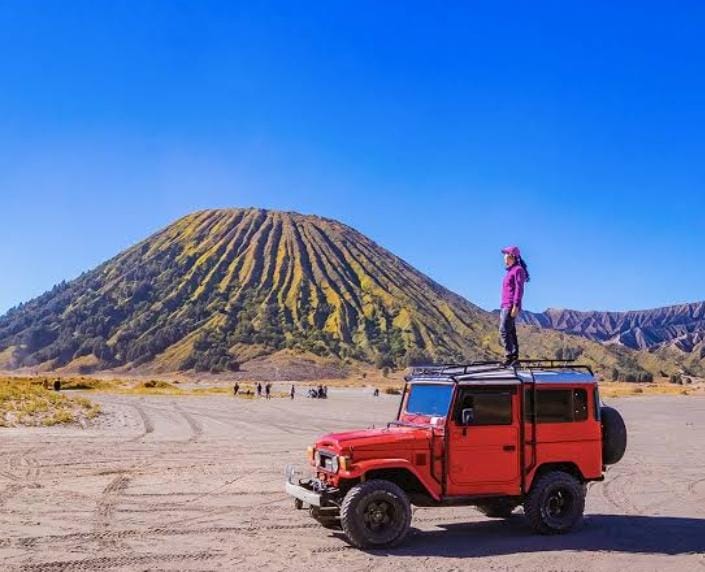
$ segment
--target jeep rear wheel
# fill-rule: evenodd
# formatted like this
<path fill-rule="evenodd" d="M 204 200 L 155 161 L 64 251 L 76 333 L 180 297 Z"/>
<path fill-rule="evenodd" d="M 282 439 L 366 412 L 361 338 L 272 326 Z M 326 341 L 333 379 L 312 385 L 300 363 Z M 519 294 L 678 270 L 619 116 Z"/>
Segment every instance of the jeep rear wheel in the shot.
<path fill-rule="evenodd" d="M 399 542 L 406 536 L 410 527 L 411 515 L 411 507 L 407 496 L 402 489 L 392 482 L 384 480 L 371 480 L 359 484 L 351 488 L 344 498 L 340 514 L 341 525 L 349 541 L 355 546 L 361 548 L 390 546 Z"/>
<path fill-rule="evenodd" d="M 524 504 L 524 512 L 531 527 L 540 534 L 558 534 L 568 532 L 581 520 L 584 511 L 585 497 L 584 489 L 580 481 L 571 475 L 560 471 L 554 471 L 541 476 L 534 484 Z"/>
<path fill-rule="evenodd" d="M 476 509 L 485 515 L 491 518 L 506 518 L 510 517 L 512 513 L 517 506 L 517 502 L 504 498 L 500 498 L 496 499 L 490 499 L 477 504 Z"/>

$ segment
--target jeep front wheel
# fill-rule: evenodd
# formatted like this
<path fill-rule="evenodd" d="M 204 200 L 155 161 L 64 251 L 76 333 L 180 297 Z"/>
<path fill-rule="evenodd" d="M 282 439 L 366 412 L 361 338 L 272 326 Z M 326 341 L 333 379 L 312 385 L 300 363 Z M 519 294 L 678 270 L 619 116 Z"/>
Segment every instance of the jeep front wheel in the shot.
<path fill-rule="evenodd" d="M 392 482 L 384 480 L 371 480 L 359 484 L 351 488 L 344 498 L 340 513 L 340 519 L 343 530 L 351 544 L 360 548 L 390 546 L 399 542 L 406 536 L 410 527 L 411 517 L 411 507 L 407 496 L 402 489 Z"/>
<path fill-rule="evenodd" d="M 579 522 L 583 515 L 585 500 L 584 488 L 578 479 L 567 473 L 559 471 L 554 471 L 541 476 L 534 484 L 524 504 L 524 512 L 531 527 L 540 534 L 556 534 L 568 532 Z"/>

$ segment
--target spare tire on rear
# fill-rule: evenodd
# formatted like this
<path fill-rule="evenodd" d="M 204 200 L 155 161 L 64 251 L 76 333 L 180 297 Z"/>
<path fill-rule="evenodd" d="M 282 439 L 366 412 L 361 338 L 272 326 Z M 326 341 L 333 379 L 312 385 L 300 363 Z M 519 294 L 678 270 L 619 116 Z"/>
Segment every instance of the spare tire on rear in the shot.
<path fill-rule="evenodd" d="M 627 432 L 625 423 L 621 415 L 616 409 L 606 406 L 602 406 L 600 410 L 601 415 L 602 435 L 603 463 L 607 465 L 615 464 L 621 460 L 626 450 L 627 442 Z"/>

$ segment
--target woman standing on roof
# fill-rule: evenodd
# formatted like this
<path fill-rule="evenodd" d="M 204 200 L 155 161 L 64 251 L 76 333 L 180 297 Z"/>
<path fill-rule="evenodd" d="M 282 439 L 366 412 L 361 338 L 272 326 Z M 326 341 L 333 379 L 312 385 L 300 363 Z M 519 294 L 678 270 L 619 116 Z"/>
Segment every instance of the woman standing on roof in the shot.
<path fill-rule="evenodd" d="M 529 274 L 526 265 L 521 256 L 518 246 L 511 246 L 502 249 L 506 271 L 502 286 L 500 317 L 500 336 L 506 354 L 505 365 L 512 365 L 519 359 L 519 348 L 515 320 L 521 310 L 525 282 L 529 282 Z"/>

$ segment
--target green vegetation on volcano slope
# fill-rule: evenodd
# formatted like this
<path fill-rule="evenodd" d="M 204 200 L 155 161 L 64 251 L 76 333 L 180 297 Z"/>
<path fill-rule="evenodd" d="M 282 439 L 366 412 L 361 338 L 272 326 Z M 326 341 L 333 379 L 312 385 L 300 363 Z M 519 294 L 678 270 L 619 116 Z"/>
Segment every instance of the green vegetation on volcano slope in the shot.
<path fill-rule="evenodd" d="M 91 271 L 15 309 L 0 319 L 0 351 L 12 348 L 5 365 L 62 367 L 73 363 L 87 371 L 128 365 L 134 367 L 156 360 L 170 359 L 177 368 L 220 371 L 237 368 L 242 347 L 252 346 L 265 353 L 287 348 L 320 355 L 374 362 L 381 366 L 428 360 L 490 356 L 492 349 L 485 341 L 493 329 L 483 311 L 439 285 L 364 236 L 341 223 L 313 216 L 249 209 L 202 211 L 184 218 Z"/>

